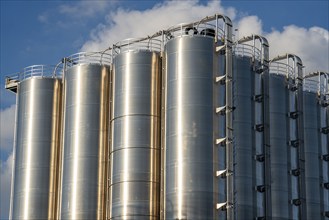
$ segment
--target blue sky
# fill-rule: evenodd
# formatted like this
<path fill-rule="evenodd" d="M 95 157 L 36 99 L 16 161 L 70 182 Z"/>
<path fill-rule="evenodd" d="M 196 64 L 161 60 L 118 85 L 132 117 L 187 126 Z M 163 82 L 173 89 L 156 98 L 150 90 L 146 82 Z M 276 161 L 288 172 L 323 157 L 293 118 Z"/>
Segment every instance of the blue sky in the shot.
<path fill-rule="evenodd" d="M 227 14 L 234 20 L 235 28 L 239 28 L 239 37 L 251 33 L 263 34 L 270 40 L 271 52 L 275 53 L 292 52 L 302 56 L 310 71 L 318 67 L 325 71 L 329 71 L 328 64 L 329 43 L 328 31 L 329 27 L 328 18 L 329 4 L 327 0 L 317 1 L 266 1 L 238 1 L 234 0 L 217 2 L 201 1 L 133 1 L 41 1 L 11 1 L 1 0 L 1 4 L 0 87 L 1 140 L 0 144 L 1 176 L 1 198 L 0 215 L 1 219 L 6 219 L 8 214 L 8 195 L 10 174 L 13 130 L 15 95 L 4 90 L 4 76 L 18 71 L 27 66 L 38 64 L 56 64 L 65 56 L 84 50 L 104 49 L 114 43 L 125 38 L 145 36 L 154 32 L 182 22 L 189 22 L 218 12 Z"/>

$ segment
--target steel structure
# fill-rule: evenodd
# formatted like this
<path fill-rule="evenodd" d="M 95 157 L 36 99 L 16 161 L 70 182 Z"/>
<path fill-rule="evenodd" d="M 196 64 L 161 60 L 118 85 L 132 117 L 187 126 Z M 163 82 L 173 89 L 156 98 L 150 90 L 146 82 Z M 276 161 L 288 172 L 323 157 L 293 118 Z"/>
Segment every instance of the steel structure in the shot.
<path fill-rule="evenodd" d="M 303 66 L 301 59 L 297 56 L 292 54 L 287 54 L 272 59 L 270 65 L 269 88 L 270 103 L 269 101 L 270 117 L 271 173 L 271 189 L 272 219 L 299 219 L 305 215 L 305 190 L 304 185 L 305 181 L 304 176 L 304 162 L 303 113 L 302 109 L 303 105 L 303 88 L 302 86 L 303 74 L 302 70 Z"/>
<path fill-rule="evenodd" d="M 216 14 L 194 22 L 176 25 L 143 38 L 120 41 L 103 51 L 92 53 L 79 53 L 62 59 L 58 65 L 49 69 L 44 66 L 30 66 L 21 73 L 6 78 L 6 89 L 17 93 L 16 131 L 14 147 L 15 164 L 13 171 L 10 219 L 161 219 L 165 220 L 202 219 L 258 219 L 286 220 L 295 219 L 325 219 L 329 217 L 328 167 L 329 119 L 329 96 L 328 73 L 317 72 L 303 76 L 301 59 L 296 55 L 288 54 L 269 60 L 269 44 L 264 37 L 257 35 L 247 36 L 233 43 L 232 22 L 227 16 Z"/>
<path fill-rule="evenodd" d="M 164 111 L 165 129 L 164 140 L 165 147 L 164 172 L 164 219 L 216 219 L 219 215 L 214 208 L 217 202 L 219 208 L 227 211 L 231 219 L 235 215 L 232 208 L 234 201 L 233 197 L 234 193 L 233 184 L 226 184 L 226 198 L 218 198 L 219 184 L 214 178 L 213 173 L 218 170 L 218 160 L 211 160 L 218 150 L 216 145 L 224 143 L 228 152 L 233 152 L 232 141 L 232 123 L 231 110 L 233 106 L 231 97 L 232 83 L 231 22 L 228 17 L 217 15 L 211 19 L 191 24 L 175 27 L 169 31 L 172 37 L 166 44 L 164 49 L 165 55 L 165 107 Z M 218 106 L 214 91 L 219 91 L 215 88 L 221 85 L 218 81 L 223 81 L 226 86 L 226 97 L 226 106 Z M 226 113 L 226 130 L 222 132 L 223 136 L 218 137 L 219 133 L 215 122 L 223 109 Z M 226 157 L 226 170 L 220 174 L 228 173 L 227 181 L 232 182 L 233 162 L 232 154 L 228 153 Z M 220 51 L 224 51 L 225 55 L 226 68 L 224 72 L 216 72 Z M 217 23 L 222 19 L 224 28 L 220 30 Z M 222 37 L 223 42 L 219 41 L 217 37 Z M 219 204 L 220 199 L 225 204 Z M 208 131 L 215 129 L 213 133 Z M 211 24 L 212 19 L 215 24 Z"/>
<path fill-rule="evenodd" d="M 62 84 L 60 79 L 56 78 L 56 72 L 54 72 L 54 67 L 42 65 L 35 65 L 26 68 L 14 78 L 16 88 L 13 90 L 17 92 L 16 119 L 16 126 L 14 146 L 14 166 L 12 182 L 11 202 L 10 219 L 40 219 L 53 218 L 58 206 L 57 189 L 58 183 L 58 150 L 60 146 L 61 110 L 61 104 Z"/>
<path fill-rule="evenodd" d="M 64 59 L 65 67 L 65 74 L 63 78 L 64 89 L 63 93 L 64 101 L 63 115 L 64 119 L 63 124 L 63 141 L 61 191 L 60 219 L 105 219 L 106 217 L 107 165 L 108 141 L 109 103 L 109 75 L 110 69 L 109 64 L 110 56 L 102 53 L 79 53 Z"/>
<path fill-rule="evenodd" d="M 110 192 L 109 201 L 109 219 L 160 219 L 160 146 L 161 135 L 160 131 L 161 113 L 161 61 L 159 52 L 161 44 L 149 40 L 145 41 L 140 41 L 132 45 L 120 42 L 113 46 L 114 58 L 113 62 L 112 85 L 111 135 L 110 160 L 110 166 L 111 170 L 110 174 L 109 187 Z M 153 47 L 149 46 L 153 43 Z"/>
<path fill-rule="evenodd" d="M 305 181 L 306 195 L 307 219 L 325 219 L 325 216 L 329 217 L 329 196 L 328 191 L 329 187 L 328 170 L 328 142 L 328 117 L 329 93 L 328 84 L 329 77 L 328 73 L 320 72 L 315 72 L 307 75 L 304 78 L 304 121 L 305 125 L 304 129 L 305 133 Z"/>
<path fill-rule="evenodd" d="M 268 97 L 265 83 L 268 75 L 269 55 L 269 46 L 267 41 L 263 36 L 253 35 L 240 39 L 234 47 L 234 62 L 233 66 L 234 72 L 234 98 L 236 108 L 234 112 L 234 119 L 233 123 L 234 127 L 236 167 L 235 176 L 235 184 L 237 193 L 236 198 L 236 205 L 237 219 L 253 219 L 269 217 L 268 213 L 269 211 L 268 201 L 269 169 L 269 142 L 268 136 L 269 128 L 267 118 L 266 105 Z"/>

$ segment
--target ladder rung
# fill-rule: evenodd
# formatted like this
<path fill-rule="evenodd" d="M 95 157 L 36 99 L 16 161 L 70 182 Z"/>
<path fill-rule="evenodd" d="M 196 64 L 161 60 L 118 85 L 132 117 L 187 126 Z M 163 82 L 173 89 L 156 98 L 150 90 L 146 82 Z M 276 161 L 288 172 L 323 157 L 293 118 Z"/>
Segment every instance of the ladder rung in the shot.
<path fill-rule="evenodd" d="M 221 115 L 225 115 L 226 111 L 225 113 L 226 107 L 227 106 L 223 106 L 221 107 L 217 107 L 216 109 L 216 113 L 220 113 Z"/>
<path fill-rule="evenodd" d="M 216 140 L 216 144 L 221 144 L 223 147 L 225 145 L 226 137 L 223 138 L 217 139 Z"/>
<path fill-rule="evenodd" d="M 216 176 L 219 177 L 225 178 L 226 176 L 227 169 L 226 171 L 226 169 L 224 170 L 216 171 Z"/>
<path fill-rule="evenodd" d="M 224 45 L 220 45 L 222 46 L 217 46 L 216 48 L 216 52 L 218 52 L 224 49 L 225 49 L 226 46 Z"/>
<path fill-rule="evenodd" d="M 227 206 L 226 208 L 227 204 L 227 202 L 222 202 L 224 203 L 218 203 L 216 204 L 216 208 L 222 210 L 226 210 Z"/>
<path fill-rule="evenodd" d="M 224 75 L 216 77 L 216 82 L 218 83 L 219 82 L 221 84 L 225 84 L 226 80 L 226 75 Z"/>

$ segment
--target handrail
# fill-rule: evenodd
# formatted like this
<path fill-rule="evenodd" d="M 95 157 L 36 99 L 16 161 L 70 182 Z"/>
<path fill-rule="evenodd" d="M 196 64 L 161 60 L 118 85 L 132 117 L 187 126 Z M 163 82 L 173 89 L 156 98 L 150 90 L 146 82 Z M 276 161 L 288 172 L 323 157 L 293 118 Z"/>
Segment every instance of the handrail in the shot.
<path fill-rule="evenodd" d="M 233 49 L 234 55 L 244 56 L 251 57 L 255 58 L 257 60 L 261 60 L 262 56 L 261 55 L 261 50 L 257 48 L 255 48 L 251 45 L 245 44 L 236 44 Z"/>
<path fill-rule="evenodd" d="M 171 27 L 165 30 L 161 30 L 153 34 L 153 35 L 142 38 L 130 39 L 129 44 L 130 45 L 144 41 L 151 40 L 149 39 L 154 39 L 165 36 L 167 40 L 169 40 L 176 36 L 178 36 L 174 33 L 177 32 L 183 33 L 183 29 L 185 34 L 185 28 L 195 27 L 197 30 L 201 30 L 200 32 L 206 29 L 201 29 L 207 27 L 216 29 L 215 30 L 215 41 L 217 42 L 219 37 L 221 40 L 230 41 L 231 44 L 232 42 L 232 23 L 229 17 L 219 14 L 215 14 L 212 16 L 207 16 L 199 21 L 177 25 Z M 220 28 L 218 22 L 220 19 L 223 20 L 224 24 L 223 23 L 223 28 Z M 210 33 L 205 31 L 203 36 L 213 35 L 213 33 Z M 128 45 L 121 44 L 120 46 L 123 47 Z M 213 21 L 215 24 L 210 23 Z"/>
<path fill-rule="evenodd" d="M 308 74 L 304 76 L 303 85 L 304 91 L 315 92 L 316 92 L 320 95 L 324 95 L 329 96 L 329 73 L 320 71 L 316 71 L 318 72 L 313 72 Z"/>
<path fill-rule="evenodd" d="M 221 14 L 214 14 L 216 15 L 206 17 L 196 22 L 188 23 L 182 23 L 171 27 L 164 31 L 163 31 L 167 37 L 167 41 L 175 37 L 180 37 L 186 35 L 192 35 L 207 36 L 214 37 L 216 42 L 219 40 L 224 41 L 230 41 L 232 44 L 232 22 L 229 17 Z M 223 26 L 219 28 L 219 20 L 223 20 Z M 222 42 L 225 43 L 227 42 Z"/>
<path fill-rule="evenodd" d="M 218 27 L 216 32 L 216 26 L 215 24 L 207 23 L 200 23 L 201 21 L 198 23 L 183 23 L 173 26 L 166 30 L 167 38 L 167 40 L 174 38 L 188 35 L 197 36 L 208 36 L 215 37 L 217 32 L 217 34 L 221 39 L 224 38 L 224 30 Z"/>
<path fill-rule="evenodd" d="M 57 68 L 53 65 L 33 65 L 26 67 L 21 71 L 20 72 L 9 75 L 6 76 L 6 82 L 14 81 L 19 82 L 26 79 L 34 77 L 49 78 L 61 78 L 62 74 L 62 70 L 61 68 Z"/>
<path fill-rule="evenodd" d="M 262 64 L 262 65 L 266 65 L 266 67 L 268 67 L 269 59 L 269 44 L 266 38 L 260 35 L 254 34 L 253 35 L 247 36 L 244 37 L 237 41 L 236 45 L 246 45 L 246 43 L 252 41 L 252 46 L 251 44 L 253 50 L 252 51 L 255 59 L 257 59 L 257 55 L 259 55 L 259 57 L 258 57 Z M 259 40 L 260 44 L 260 48 L 257 48 L 256 45 L 256 40 Z"/>
<path fill-rule="evenodd" d="M 278 75 L 283 75 L 290 78 L 294 78 L 295 74 L 294 75 L 293 67 L 287 64 L 278 62 L 272 62 L 270 68 L 270 73 Z"/>
<path fill-rule="evenodd" d="M 270 70 L 271 74 L 273 72 L 282 75 L 286 75 L 286 77 L 290 78 L 297 79 L 302 82 L 303 77 L 303 73 L 302 68 L 304 67 L 301 58 L 296 55 L 287 53 L 287 54 L 275 57 L 270 62 Z M 278 64 L 276 65 L 281 67 L 280 68 L 276 67 L 277 72 L 275 72 L 275 67 L 273 70 L 273 65 L 271 64 Z M 282 61 L 286 61 L 286 63 L 282 63 Z M 292 60 L 292 64 L 291 65 L 290 60 Z M 281 68 L 284 67 L 286 68 Z"/>
<path fill-rule="evenodd" d="M 151 51 L 160 52 L 162 48 L 162 42 L 160 39 L 150 38 L 147 39 L 143 38 L 129 38 L 122 41 L 120 41 L 113 45 L 113 54 L 116 55 L 124 52 L 135 51 Z"/>
<path fill-rule="evenodd" d="M 112 58 L 111 54 L 107 52 L 107 49 L 106 51 L 96 52 L 81 52 L 73 54 L 65 58 L 64 58 L 68 67 L 80 64 L 93 64 L 106 65 L 110 65 L 112 62 Z"/>

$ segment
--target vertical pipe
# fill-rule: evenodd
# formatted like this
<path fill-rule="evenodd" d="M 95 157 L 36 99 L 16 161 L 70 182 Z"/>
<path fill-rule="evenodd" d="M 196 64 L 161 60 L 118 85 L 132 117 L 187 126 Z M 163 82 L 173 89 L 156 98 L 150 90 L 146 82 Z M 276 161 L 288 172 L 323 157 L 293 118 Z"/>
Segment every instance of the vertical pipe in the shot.
<path fill-rule="evenodd" d="M 50 165 L 51 169 L 49 179 L 50 177 L 49 184 L 49 202 L 48 219 L 58 219 L 59 199 L 59 188 L 60 174 L 61 176 L 60 169 L 60 162 L 61 152 L 62 144 L 61 146 L 62 126 L 62 84 L 59 80 L 55 85 L 53 99 L 58 101 L 55 106 L 53 110 L 54 114 L 59 118 L 52 126 L 52 136 L 58 141 L 53 143 L 56 145 L 52 147 L 50 161 Z"/>

